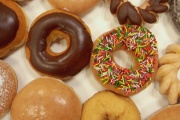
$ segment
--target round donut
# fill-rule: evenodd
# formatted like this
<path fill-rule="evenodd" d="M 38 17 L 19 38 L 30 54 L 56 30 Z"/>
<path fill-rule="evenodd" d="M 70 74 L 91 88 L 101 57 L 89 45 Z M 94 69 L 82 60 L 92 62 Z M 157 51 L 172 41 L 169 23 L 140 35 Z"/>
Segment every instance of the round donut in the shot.
<path fill-rule="evenodd" d="M 2 118 L 9 110 L 11 106 L 13 100 L 17 92 L 18 82 L 18 80 L 16 74 L 10 65 L 5 62 L 1 60 L 0 61 L 0 118 Z"/>
<path fill-rule="evenodd" d="M 174 105 L 170 105 L 166 107 L 163 108 L 155 113 L 146 120 L 178 120 L 179 119 L 180 109 L 180 104 L 176 104 Z"/>
<path fill-rule="evenodd" d="M 143 26 L 133 25 L 123 25 L 125 26 L 120 26 L 102 35 L 95 41 L 91 57 L 90 65 L 92 72 L 96 78 L 102 85 L 108 89 L 120 94 L 127 96 L 132 95 L 139 92 L 148 86 L 154 79 L 157 69 L 158 65 L 158 57 L 157 42 L 155 36 L 147 29 Z M 121 50 L 124 51 L 132 57 L 132 60 L 134 64 L 128 68 L 118 65 L 114 59 L 113 55 L 117 50 Z"/>
<path fill-rule="evenodd" d="M 61 80 L 49 77 L 41 77 L 34 80 L 29 83 L 23 88 L 20 91 L 16 96 L 13 101 L 11 108 L 10 113 L 12 120 L 80 120 L 82 108 L 82 105 L 80 100 L 74 90 L 63 82 Z"/>
<path fill-rule="evenodd" d="M 132 100 L 128 97 L 122 96 L 113 92 L 107 91 L 100 91 L 94 95 L 83 104 L 83 106 L 81 120 L 141 120 L 140 112 Z"/>
<path fill-rule="evenodd" d="M 0 14 L 1 12 L 0 19 L 0 58 L 3 58 L 7 56 L 17 48 L 21 46 L 21 45 L 25 43 L 25 39 L 27 35 L 28 27 L 26 17 L 24 13 L 20 7 L 17 3 L 11 0 L 0 0 Z"/>
<path fill-rule="evenodd" d="M 28 39 L 26 45 L 26 55 L 29 62 L 36 71 L 43 75 L 51 76 L 60 78 L 64 80 L 69 78 L 75 75 L 81 71 L 87 64 L 89 64 L 91 52 L 93 44 L 88 26 L 77 16 L 68 12 L 57 10 L 51 10 L 41 14 L 33 23 L 31 27 L 28 35 Z M 67 48 L 64 51 L 60 52 L 56 52 L 52 51 L 51 47 L 52 43 L 58 40 L 63 40 L 61 39 L 65 39 L 67 44 Z"/>
<path fill-rule="evenodd" d="M 99 1 L 100 0 L 65 0 L 67 1 L 63 0 L 48 0 L 51 5 L 58 9 L 68 11 L 75 14 L 80 15 L 84 14 L 93 8 Z"/>
<path fill-rule="evenodd" d="M 110 12 L 113 14 L 117 14 L 117 17 L 120 24 L 130 23 L 133 24 L 137 25 L 141 25 L 143 21 L 149 23 L 155 23 L 157 20 L 158 15 L 156 14 L 166 12 L 169 8 L 167 1 L 169 0 L 145 0 L 145 1 L 141 6 L 137 7 L 133 5 L 127 0 L 111 0 L 110 5 Z"/>

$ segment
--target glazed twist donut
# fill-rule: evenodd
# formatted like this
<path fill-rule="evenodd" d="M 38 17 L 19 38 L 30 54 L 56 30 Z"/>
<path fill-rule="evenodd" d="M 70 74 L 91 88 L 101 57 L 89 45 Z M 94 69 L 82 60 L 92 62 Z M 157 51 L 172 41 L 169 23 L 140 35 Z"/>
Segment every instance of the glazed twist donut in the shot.
<path fill-rule="evenodd" d="M 110 6 L 110 10 L 112 14 L 117 14 L 117 17 L 120 24 L 124 24 L 128 22 L 128 19 L 131 24 L 141 25 L 143 20 L 148 23 L 155 23 L 157 20 L 157 13 L 161 13 L 166 12 L 169 8 L 167 2 L 169 0 L 146 0 L 141 6 L 137 7 L 133 6 L 128 0 L 111 0 Z"/>
<path fill-rule="evenodd" d="M 180 62 L 178 61 L 180 58 L 180 44 L 170 44 L 166 49 L 166 54 L 162 57 L 159 60 L 159 67 L 156 76 L 156 78 L 160 85 L 160 90 L 159 90 L 161 94 L 166 94 L 168 98 L 168 100 L 170 104 L 174 104 L 177 103 L 178 99 L 178 98 L 180 95 L 180 82 L 177 77 L 177 73 L 180 67 Z"/>

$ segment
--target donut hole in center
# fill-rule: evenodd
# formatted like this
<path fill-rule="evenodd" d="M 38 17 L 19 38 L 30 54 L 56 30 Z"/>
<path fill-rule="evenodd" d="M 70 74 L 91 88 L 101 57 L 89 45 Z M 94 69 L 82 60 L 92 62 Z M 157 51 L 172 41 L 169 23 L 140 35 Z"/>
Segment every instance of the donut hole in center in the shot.
<path fill-rule="evenodd" d="M 69 47 L 70 39 L 69 35 L 68 35 L 65 33 L 61 31 L 57 30 L 55 30 L 51 31 L 51 32 L 46 39 L 47 45 L 46 49 L 47 53 L 53 56 L 56 56 L 61 54 L 66 51 Z"/>
<path fill-rule="evenodd" d="M 119 50 L 115 52 L 113 56 L 114 59 L 116 63 L 120 66 L 124 68 L 128 68 L 129 69 L 134 66 L 134 63 L 131 56 L 128 54 L 126 54 L 128 53 L 122 50 Z"/>
<path fill-rule="evenodd" d="M 146 0 L 129 0 L 130 3 L 135 6 L 138 7 L 144 4 Z"/>

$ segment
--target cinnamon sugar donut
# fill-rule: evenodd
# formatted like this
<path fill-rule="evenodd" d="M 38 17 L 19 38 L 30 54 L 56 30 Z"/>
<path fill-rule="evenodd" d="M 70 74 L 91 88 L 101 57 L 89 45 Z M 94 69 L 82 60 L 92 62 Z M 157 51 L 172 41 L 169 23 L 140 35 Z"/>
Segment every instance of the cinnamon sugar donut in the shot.
<path fill-rule="evenodd" d="M 83 105 L 81 120 L 141 120 L 140 112 L 134 103 L 129 97 L 125 97 L 120 95 L 113 92 L 107 91 L 100 91 L 87 100 Z"/>
<path fill-rule="evenodd" d="M 132 24 L 141 25 L 143 21 L 149 23 L 155 23 L 157 20 L 158 13 L 162 13 L 167 11 L 169 8 L 168 4 L 167 3 L 168 0 L 145 0 L 145 1 L 141 6 L 137 7 L 136 7 L 133 5 L 127 0 L 111 0 L 110 5 L 110 10 L 112 14 L 117 14 L 117 17 L 120 24 L 130 23 Z"/>
<path fill-rule="evenodd" d="M 87 64 L 89 64 L 91 52 L 93 44 L 91 37 L 90 31 L 87 25 L 77 16 L 71 13 L 65 11 L 55 10 L 51 10 L 45 12 L 38 17 L 32 24 L 28 35 L 28 39 L 26 45 L 26 55 L 28 60 L 31 65 L 36 71 L 42 75 L 44 75 L 56 77 L 60 78 L 64 80 L 69 78 L 75 75 L 81 71 Z M 60 52 L 55 52 L 50 48 L 52 43 L 59 40 L 63 40 L 61 39 L 65 39 L 67 44 L 67 48 L 64 51 Z"/>
<path fill-rule="evenodd" d="M 90 66 L 93 73 L 97 80 L 106 88 L 120 94 L 127 96 L 135 94 L 139 92 L 148 86 L 154 79 L 157 70 L 158 64 L 158 57 L 157 42 L 155 37 L 149 30 L 142 26 L 134 25 L 125 25 L 116 28 L 100 36 L 95 42 L 93 47 L 93 51 L 91 57 Z M 127 68 L 122 67 L 116 63 L 113 56 L 116 51 L 119 51 L 117 50 L 122 50 L 124 51 L 132 57 L 132 61 L 134 62 L 134 65 Z"/>
<path fill-rule="evenodd" d="M 73 89 L 67 85 L 62 81 L 58 79 L 47 77 L 41 77 L 34 80 L 29 83 L 23 88 L 20 91 L 16 96 L 13 101 L 12 106 L 10 111 L 11 119 L 14 120 L 80 120 L 81 115 L 82 105 L 77 95 Z"/>
<path fill-rule="evenodd" d="M 50 4 L 54 6 L 56 8 L 62 10 L 68 11 L 78 15 L 86 13 L 88 11 L 94 7 L 99 1 L 100 0 L 48 0 Z"/>
<path fill-rule="evenodd" d="M 6 57 L 8 55 L 17 48 L 21 46 L 25 41 L 25 39 L 27 35 L 27 22 L 26 17 L 24 13 L 20 7 L 15 1 L 9 0 L 0 0 L 0 14 L 1 12 L 0 19 L 0 58 Z"/>
<path fill-rule="evenodd" d="M 1 60 L 0 61 L 0 118 L 2 118 L 9 110 L 11 106 L 11 104 L 17 92 L 18 82 L 18 80 L 14 71 L 10 65 L 5 62 Z"/>

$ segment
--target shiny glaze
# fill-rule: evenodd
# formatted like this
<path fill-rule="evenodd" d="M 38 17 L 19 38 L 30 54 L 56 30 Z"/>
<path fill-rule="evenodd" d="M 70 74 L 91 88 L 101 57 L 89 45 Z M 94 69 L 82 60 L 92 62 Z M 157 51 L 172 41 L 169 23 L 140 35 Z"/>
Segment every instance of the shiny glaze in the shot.
<path fill-rule="evenodd" d="M 58 12 L 60 13 L 52 13 L 45 16 L 41 18 L 31 27 L 28 38 L 27 46 L 30 50 L 31 55 L 30 56 L 30 61 L 33 67 L 40 72 L 46 74 L 62 78 L 63 77 L 70 77 L 75 75 L 76 74 L 89 63 L 90 56 L 93 44 L 91 37 L 89 33 L 82 23 L 74 17 L 64 13 Z M 70 37 L 70 44 L 67 50 L 61 54 L 56 56 L 52 56 L 48 54 L 46 50 L 47 44 L 46 39 L 48 35 L 51 31 L 56 29 L 63 32 L 68 34 Z"/>
<path fill-rule="evenodd" d="M 5 5 L 0 2 L 0 14 L 1 12 L 0 19 L 0 48 L 1 48 L 9 44 L 9 43 L 13 41 L 16 35 L 16 33 L 19 27 L 19 21 L 17 16 L 15 12 L 11 9 Z"/>

